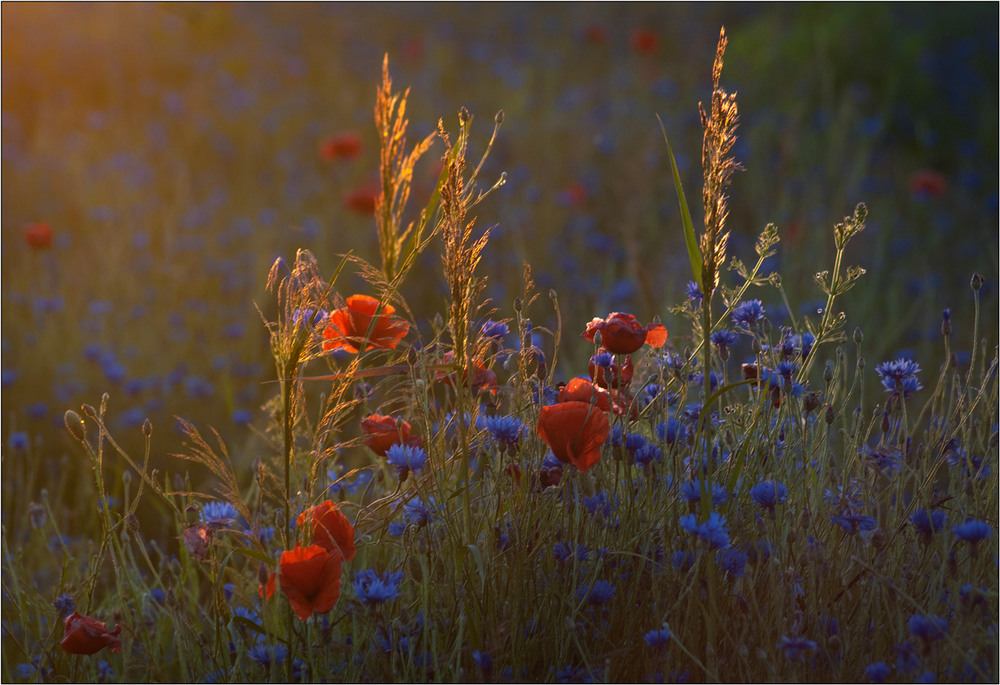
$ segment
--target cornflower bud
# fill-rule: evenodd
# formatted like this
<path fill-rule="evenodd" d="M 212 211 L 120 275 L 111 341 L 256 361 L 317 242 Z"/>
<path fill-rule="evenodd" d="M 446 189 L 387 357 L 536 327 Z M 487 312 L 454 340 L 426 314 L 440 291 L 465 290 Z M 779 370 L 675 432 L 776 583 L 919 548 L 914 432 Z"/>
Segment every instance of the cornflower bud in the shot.
<path fill-rule="evenodd" d="M 860 344 L 863 340 L 864 336 L 862 331 L 860 327 L 856 327 L 853 334 L 853 339 L 856 344 Z"/>
<path fill-rule="evenodd" d="M 973 291 L 977 291 L 977 292 L 981 289 L 983 282 L 983 277 L 977 273 L 973 273 L 971 280 L 970 285 Z"/>

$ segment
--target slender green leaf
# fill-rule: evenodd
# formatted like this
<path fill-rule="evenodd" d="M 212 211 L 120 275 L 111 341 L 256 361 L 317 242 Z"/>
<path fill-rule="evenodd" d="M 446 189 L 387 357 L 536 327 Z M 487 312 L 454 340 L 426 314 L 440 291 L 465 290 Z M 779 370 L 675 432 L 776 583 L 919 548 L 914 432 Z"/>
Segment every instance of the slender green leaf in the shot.
<path fill-rule="evenodd" d="M 690 213 L 680 178 L 678 168 L 661 119 L 657 115 L 667 148 L 674 182 L 678 196 L 686 244 L 695 282 L 700 285 L 702 281 L 702 258 L 695 235 Z"/>

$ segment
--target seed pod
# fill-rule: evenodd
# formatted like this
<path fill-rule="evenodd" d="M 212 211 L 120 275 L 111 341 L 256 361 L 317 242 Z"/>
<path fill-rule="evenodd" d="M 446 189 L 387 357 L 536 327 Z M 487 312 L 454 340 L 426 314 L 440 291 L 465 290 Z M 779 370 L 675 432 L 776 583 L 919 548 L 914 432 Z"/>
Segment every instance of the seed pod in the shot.
<path fill-rule="evenodd" d="M 853 339 L 856 344 L 860 344 L 864 338 L 863 333 L 860 327 L 856 327 L 853 334 Z"/>
<path fill-rule="evenodd" d="M 826 384 L 831 383 L 833 378 L 834 373 L 834 369 L 832 360 L 827 360 L 824 370 L 823 377 Z"/>
<path fill-rule="evenodd" d="M 978 291 L 981 289 L 983 282 L 983 278 L 979 273 L 974 273 L 971 279 L 970 285 L 973 291 Z"/>
<path fill-rule="evenodd" d="M 835 410 L 831 404 L 827 404 L 825 411 L 825 420 L 828 425 L 832 425 L 835 419 Z"/>
<path fill-rule="evenodd" d="M 86 441 L 86 426 L 82 418 L 74 411 L 69 410 L 64 413 L 64 422 L 67 429 L 74 438 L 81 442 Z"/>
<path fill-rule="evenodd" d="M 142 428 L 143 435 L 148 438 L 151 436 L 152 430 L 152 424 L 148 416 L 144 421 Z"/>

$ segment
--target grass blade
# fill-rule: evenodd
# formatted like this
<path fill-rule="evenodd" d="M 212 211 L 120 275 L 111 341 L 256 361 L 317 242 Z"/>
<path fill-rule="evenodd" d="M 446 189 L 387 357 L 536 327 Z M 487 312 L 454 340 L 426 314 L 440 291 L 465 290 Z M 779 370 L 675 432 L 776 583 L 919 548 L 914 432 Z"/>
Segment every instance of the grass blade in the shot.
<path fill-rule="evenodd" d="M 674 184 L 677 192 L 682 219 L 685 240 L 695 282 L 701 286 L 702 278 L 702 258 L 695 235 L 690 213 L 680 178 L 678 168 L 661 119 L 657 116 L 664 138 L 670 160 Z"/>

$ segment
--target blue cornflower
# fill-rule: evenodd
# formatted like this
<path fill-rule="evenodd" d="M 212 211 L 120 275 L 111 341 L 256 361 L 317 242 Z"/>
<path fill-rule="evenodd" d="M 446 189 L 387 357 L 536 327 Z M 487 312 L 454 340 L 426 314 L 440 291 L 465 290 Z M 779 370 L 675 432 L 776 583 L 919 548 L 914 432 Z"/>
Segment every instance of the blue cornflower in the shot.
<path fill-rule="evenodd" d="M 506 338 L 509 333 L 509 328 L 507 324 L 502 322 L 496 322 L 488 319 L 483 325 L 481 329 L 481 336 L 486 337 L 493 338 L 497 343 L 501 343 Z"/>
<path fill-rule="evenodd" d="M 923 388 L 916 376 L 921 370 L 919 364 L 909 359 L 901 358 L 894 361 L 884 362 L 876 366 L 876 371 L 886 391 L 898 394 L 902 392 L 904 397 Z"/>
<path fill-rule="evenodd" d="M 562 470 L 563 466 L 563 462 L 559 461 L 552 452 L 548 452 L 543 458 L 541 468 L 543 470 L 548 470 L 555 469 Z"/>
<path fill-rule="evenodd" d="M 696 503 L 700 501 L 701 497 L 701 484 L 699 479 L 695 479 L 687 481 L 682 485 L 678 496 L 687 503 Z M 711 483 L 711 490 L 712 506 L 719 506 L 728 500 L 729 495 L 724 486 L 718 483 Z"/>
<path fill-rule="evenodd" d="M 923 670 L 914 680 L 914 682 L 920 684 L 936 683 L 936 677 L 934 672 L 930 670 Z"/>
<path fill-rule="evenodd" d="M 559 540 L 553 547 L 553 557 L 559 562 L 564 562 L 570 559 L 573 555 L 573 550 L 565 543 Z M 577 560 L 581 562 L 589 560 L 589 550 L 583 545 L 578 545 L 576 552 Z"/>
<path fill-rule="evenodd" d="M 8 442 L 9 449 L 14 452 L 27 451 L 30 445 L 30 441 L 27 432 L 12 432 L 9 437 Z"/>
<path fill-rule="evenodd" d="M 37 670 L 36 665 L 29 663 L 20 663 L 15 668 L 15 674 L 18 678 L 25 679 L 33 677 Z"/>
<path fill-rule="evenodd" d="M 683 573 L 691 569 L 693 566 L 695 559 L 694 555 L 690 552 L 686 550 L 676 550 L 671 554 L 670 559 L 671 566 L 677 571 Z"/>
<path fill-rule="evenodd" d="M 662 460 L 662 450 L 656 445 L 652 443 L 646 443 L 634 452 L 633 457 L 634 462 L 639 465 L 645 467 L 654 461 L 658 463 Z"/>
<path fill-rule="evenodd" d="M 584 585 L 579 588 L 577 592 L 577 601 L 585 601 L 589 604 L 596 604 L 601 605 L 609 603 L 613 598 L 616 591 L 616 586 L 605 580 L 596 580 L 592 586 Z"/>
<path fill-rule="evenodd" d="M 628 451 L 633 454 L 647 444 L 647 440 L 642 434 L 636 433 L 627 433 L 625 437 L 625 446 Z"/>
<path fill-rule="evenodd" d="M 859 448 L 859 454 L 863 454 L 869 464 L 887 477 L 891 477 L 895 472 L 901 470 L 903 461 L 903 455 L 899 450 L 880 445 L 875 447 L 866 446 L 863 448 Z"/>
<path fill-rule="evenodd" d="M 253 416 L 251 411 L 247 409 L 237 408 L 232 411 L 231 416 L 232 422 L 237 425 L 248 425 L 252 423 Z"/>
<path fill-rule="evenodd" d="M 62 618 L 64 618 L 73 612 L 75 608 L 75 601 L 73 597 L 67 594 L 61 594 L 52 602 L 52 606 L 58 611 Z"/>
<path fill-rule="evenodd" d="M 663 628 L 649 631 L 644 635 L 644 639 L 647 645 L 655 649 L 665 648 L 671 636 L 671 634 L 668 628 Z"/>
<path fill-rule="evenodd" d="M 725 527 L 725 517 L 712 510 L 704 523 L 698 524 L 694 514 L 689 514 L 681 517 L 679 523 L 682 529 L 688 533 L 704 540 L 708 543 L 711 549 L 726 549 L 730 543 L 728 532 Z"/>
<path fill-rule="evenodd" d="M 405 532 L 407 525 L 406 521 L 394 521 L 389 524 L 387 531 L 389 535 L 396 536 L 402 536 Z"/>
<path fill-rule="evenodd" d="M 884 683 L 890 674 L 890 667 L 885 662 L 879 661 L 866 666 L 864 672 L 865 678 L 872 683 Z"/>
<path fill-rule="evenodd" d="M 609 498 L 608 494 L 602 490 L 591 496 L 583 497 L 583 504 L 588 511 L 592 514 L 600 513 L 606 518 L 610 518 L 612 514 L 617 508 L 620 501 L 618 497 Z"/>
<path fill-rule="evenodd" d="M 683 442 L 686 432 L 685 426 L 675 418 L 671 417 L 665 422 L 659 423 L 656 427 L 656 433 L 659 439 L 671 445 L 679 441 Z"/>
<path fill-rule="evenodd" d="M 989 537 L 992 533 L 992 528 L 985 522 L 974 519 L 970 519 L 963 523 L 953 528 L 954 535 L 960 540 L 968 542 L 974 546 Z"/>
<path fill-rule="evenodd" d="M 735 548 L 730 547 L 718 553 L 718 561 L 719 565 L 728 576 L 732 579 L 740 578 L 745 576 L 745 567 L 748 561 L 748 554 Z"/>
<path fill-rule="evenodd" d="M 605 350 L 592 356 L 590 361 L 594 366 L 609 369 L 613 363 L 613 355 Z"/>
<path fill-rule="evenodd" d="M 516 449 L 525 430 L 525 424 L 515 416 L 481 416 L 478 421 L 479 427 L 487 431 L 493 441 L 500 444 L 502 450 L 511 449 Z"/>
<path fill-rule="evenodd" d="M 343 492 L 349 495 L 357 493 L 367 486 L 374 476 L 374 472 L 370 470 L 359 471 L 353 479 L 342 479 L 342 469 L 332 469 L 327 471 L 327 476 L 331 483 L 328 489 L 329 494 L 335 494 L 339 492 Z"/>
<path fill-rule="evenodd" d="M 582 668 L 577 668 L 568 663 L 564 668 L 560 669 L 556 672 L 556 682 L 561 683 L 593 683 L 595 680 L 593 672 Z"/>
<path fill-rule="evenodd" d="M 916 645 L 909 641 L 897 644 L 894 648 L 896 655 L 896 669 L 898 673 L 906 673 L 915 670 L 920 667 L 920 659 L 917 653 Z"/>
<path fill-rule="evenodd" d="M 731 319 L 738 328 L 748 330 L 760 321 L 765 316 L 765 311 L 760 300 L 755 299 L 744 302 L 737 306 L 732 312 Z"/>
<path fill-rule="evenodd" d="M 353 584 L 358 600 L 367 605 L 381 604 L 399 597 L 399 585 L 403 578 L 403 571 L 394 572 L 388 571 L 381 577 L 372 569 L 367 569 L 354 574 Z"/>
<path fill-rule="evenodd" d="M 402 481 L 406 479 L 410 471 L 419 472 L 427 462 L 427 455 L 425 451 L 422 447 L 418 446 L 404 445 L 398 443 L 390 447 L 386 454 L 388 463 L 393 466 L 396 470 L 398 478 Z"/>
<path fill-rule="evenodd" d="M 836 516 L 831 515 L 829 518 L 835 523 L 840 526 L 848 533 L 852 535 L 860 531 L 865 532 L 874 530 L 877 526 L 877 521 L 874 517 L 858 514 L 847 509 Z"/>
<path fill-rule="evenodd" d="M 737 334 L 727 329 L 721 329 L 711 334 L 710 339 L 711 343 L 720 349 L 720 351 L 726 350 L 737 342 L 738 338 Z"/>
<path fill-rule="evenodd" d="M 943 638 L 948 630 L 948 624 L 947 620 L 934 615 L 913 614 L 908 621 L 908 626 L 911 633 L 916 637 L 926 641 Z"/>
<path fill-rule="evenodd" d="M 773 512 L 776 505 L 785 503 L 787 500 L 787 489 L 785 485 L 779 481 L 775 480 L 763 481 L 754 486 L 750 490 L 750 496 L 760 507 L 765 508 Z"/>
<path fill-rule="evenodd" d="M 233 609 L 233 618 L 239 617 L 256 624 L 260 625 L 261 621 L 260 616 L 254 610 L 244 606 L 238 606 Z"/>
<path fill-rule="evenodd" d="M 163 605 L 166 601 L 166 595 L 165 591 L 161 588 L 156 587 L 150 590 L 148 594 L 150 598 L 157 603 Z"/>
<path fill-rule="evenodd" d="M 225 502 L 213 501 L 209 501 L 203 505 L 200 516 L 202 523 L 211 525 L 224 526 L 231 525 L 238 516 L 238 512 L 229 504 Z"/>
<path fill-rule="evenodd" d="M 802 359 L 805 359 L 809 353 L 816 340 L 815 336 L 808 332 L 803 334 L 794 336 L 797 346 L 801 351 L 801 355 Z"/>
<path fill-rule="evenodd" d="M 700 303 L 703 299 L 703 295 L 697 283 L 693 281 L 688 281 L 685 287 L 685 293 L 689 299 Z"/>
<path fill-rule="evenodd" d="M 274 665 L 283 664 L 287 656 L 288 650 L 286 646 L 282 644 L 275 644 L 269 645 L 264 644 L 252 646 L 246 654 L 256 663 L 261 666 L 268 667 Z"/>
<path fill-rule="evenodd" d="M 790 381 L 793 374 L 797 371 L 798 365 L 797 363 L 789 361 L 780 361 L 775 367 L 775 371 L 784 381 Z"/>
<path fill-rule="evenodd" d="M 403 506 L 404 516 L 407 523 L 413 524 L 419 527 L 425 526 L 430 520 L 433 515 L 432 507 L 434 503 L 432 498 L 429 498 L 428 503 L 424 503 L 420 498 L 415 498 Z"/>
<path fill-rule="evenodd" d="M 802 661 L 807 656 L 817 650 L 818 646 L 816 642 L 800 637 L 795 637 L 783 636 L 776 645 L 784 651 L 785 657 L 791 661 Z"/>
<path fill-rule="evenodd" d="M 493 662 L 491 655 L 488 652 L 476 650 L 472 652 L 472 657 L 483 677 L 483 680 L 488 681 L 492 680 Z"/>
<path fill-rule="evenodd" d="M 945 512 L 938 510 L 933 510 L 919 509 L 912 514 L 910 518 L 911 523 L 915 526 L 920 534 L 928 537 L 943 529 L 946 521 L 946 516 Z"/>
<path fill-rule="evenodd" d="M 97 678 L 98 682 L 111 682 L 114 678 L 114 670 L 108 661 L 102 659 L 97 662 L 98 673 Z"/>

